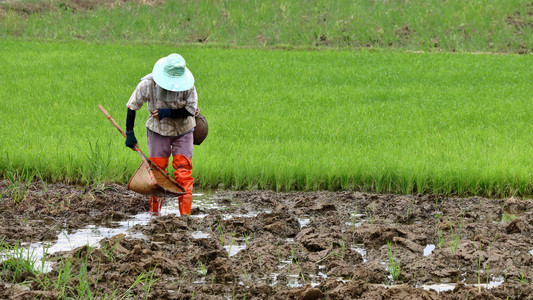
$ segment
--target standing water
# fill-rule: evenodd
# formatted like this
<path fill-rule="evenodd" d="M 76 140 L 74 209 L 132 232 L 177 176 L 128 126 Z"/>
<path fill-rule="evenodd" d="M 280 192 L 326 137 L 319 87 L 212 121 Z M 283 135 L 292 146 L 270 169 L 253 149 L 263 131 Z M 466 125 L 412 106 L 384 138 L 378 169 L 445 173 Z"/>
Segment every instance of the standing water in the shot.
<path fill-rule="evenodd" d="M 43 261 L 43 255 L 66 251 L 70 251 L 76 248 L 87 245 L 93 247 L 98 247 L 101 240 L 105 238 L 110 238 L 118 234 L 124 234 L 127 236 L 146 239 L 147 237 L 140 233 L 131 233 L 130 229 L 137 225 L 144 226 L 150 222 L 151 216 L 149 212 L 144 212 L 132 216 L 130 219 L 103 225 L 99 225 L 91 224 L 83 228 L 74 231 L 70 233 L 63 231 L 58 234 L 57 240 L 53 245 L 48 242 L 44 242 L 32 243 L 26 246 L 30 255 L 35 261 Z M 212 208 L 214 209 L 221 208 L 216 204 L 217 200 L 214 194 L 204 194 L 198 193 L 193 195 L 194 199 L 192 207 Z M 167 198 L 161 210 L 162 215 L 174 214 L 179 215 L 179 211 L 178 198 Z M 207 237 L 207 234 L 196 232 L 192 237 L 199 238 Z M 50 272 L 50 263 L 44 263 L 44 268 L 43 272 Z M 239 248 L 234 245 L 232 250 L 235 251 Z M 201 215 L 190 217 L 202 217 Z M 0 260 L 4 259 L 0 257 Z"/>

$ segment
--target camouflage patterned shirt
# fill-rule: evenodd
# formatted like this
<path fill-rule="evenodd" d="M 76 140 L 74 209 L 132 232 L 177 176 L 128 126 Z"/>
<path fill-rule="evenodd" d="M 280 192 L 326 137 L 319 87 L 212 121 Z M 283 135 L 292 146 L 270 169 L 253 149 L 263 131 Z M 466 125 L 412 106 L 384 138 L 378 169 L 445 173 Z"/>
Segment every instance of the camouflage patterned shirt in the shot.
<path fill-rule="evenodd" d="M 150 112 L 161 108 L 176 109 L 184 108 L 193 115 L 195 114 L 197 106 L 197 93 L 194 86 L 190 89 L 179 93 L 177 101 L 171 102 L 165 102 L 155 98 L 155 88 L 156 84 L 151 73 L 142 78 L 127 103 L 128 108 L 135 111 L 139 110 L 146 101 L 147 107 Z M 151 114 L 145 125 L 149 129 L 164 136 L 179 136 L 191 131 L 196 125 L 194 116 L 189 116 L 182 118 L 165 118 L 159 122 Z"/>

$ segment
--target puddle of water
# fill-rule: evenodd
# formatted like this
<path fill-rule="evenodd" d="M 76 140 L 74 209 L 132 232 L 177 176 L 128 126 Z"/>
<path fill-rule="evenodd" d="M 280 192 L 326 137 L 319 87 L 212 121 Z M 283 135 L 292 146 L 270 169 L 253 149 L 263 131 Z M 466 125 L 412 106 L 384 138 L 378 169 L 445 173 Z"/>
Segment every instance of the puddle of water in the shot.
<path fill-rule="evenodd" d="M 136 225 L 146 225 L 149 221 L 150 217 L 150 213 L 141 213 L 128 220 L 111 223 L 111 227 L 92 225 L 77 230 L 71 233 L 63 232 L 59 233 L 57 240 L 54 244 L 51 245 L 47 243 L 38 242 L 29 244 L 27 247 L 31 258 L 38 261 L 42 261 L 43 257 L 43 254 L 51 254 L 62 251 L 70 251 L 76 248 L 87 245 L 94 247 L 98 247 L 100 241 L 104 238 L 109 238 L 118 234 L 124 233 L 128 236 L 139 238 L 147 238 L 141 233 L 133 233 L 129 234 L 127 230 Z M 51 264 L 46 262 L 43 272 L 49 272 Z"/>
<path fill-rule="evenodd" d="M 302 228 L 306 226 L 310 223 L 310 218 L 308 217 L 304 217 L 302 218 L 298 218 L 298 221 L 300 225 L 300 228 Z"/>
<path fill-rule="evenodd" d="M 235 245 L 225 245 L 224 247 L 228 253 L 229 257 L 236 255 L 239 252 L 245 249 L 246 249 L 246 244 L 242 245 L 237 245 L 233 244 Z"/>
<path fill-rule="evenodd" d="M 62 251 L 70 251 L 78 247 L 88 245 L 92 247 L 98 247 L 101 240 L 107 238 L 123 233 L 130 237 L 147 239 L 142 233 L 131 233 L 127 231 L 137 225 L 143 226 L 149 223 L 151 218 L 150 212 L 144 212 L 130 217 L 130 219 L 118 222 L 113 222 L 107 225 L 89 225 L 84 228 L 79 229 L 71 233 L 63 232 L 59 233 L 57 241 L 51 245 L 42 242 L 34 243 L 25 246 L 31 258 L 37 261 L 42 261 L 44 254 L 51 254 Z M 193 207 L 212 208 L 218 208 L 216 195 L 212 193 L 206 194 L 197 193 L 192 195 L 194 196 Z M 168 198 L 162 208 L 162 215 L 173 214 L 179 215 L 179 209 L 178 198 Z M 195 232 L 192 237 L 199 238 L 208 237 L 208 234 L 200 232 Z M 241 250 L 241 246 L 234 245 L 231 250 L 234 254 Z M 51 263 L 45 262 L 43 272 L 49 272 Z"/>
<path fill-rule="evenodd" d="M 197 218 L 202 219 L 208 216 L 208 214 L 191 214 L 190 217 L 193 218 Z"/>
<path fill-rule="evenodd" d="M 363 223 L 366 216 L 365 214 L 351 214 L 350 216 L 350 220 L 344 223 L 347 225 L 351 227 L 355 226 L 356 227 L 360 227 Z"/>
<path fill-rule="evenodd" d="M 255 217 L 260 213 L 256 212 L 250 212 L 246 214 L 230 214 L 224 215 L 223 220 L 228 220 L 234 218 L 240 217 L 247 218 L 251 218 Z"/>
<path fill-rule="evenodd" d="M 424 249 L 424 253 L 423 255 L 424 257 L 430 255 L 435 248 L 435 245 L 431 244 L 428 244 Z"/>
<path fill-rule="evenodd" d="M 439 292 L 450 291 L 454 289 L 456 285 L 455 283 L 441 283 L 443 284 L 423 285 L 417 287 L 421 287 L 426 290 L 433 290 L 439 293 Z M 472 284 L 466 284 L 469 286 L 480 286 L 485 289 L 489 289 L 500 286 L 500 285 L 504 283 L 504 278 L 495 278 L 494 280 L 490 281 L 488 282 L 490 283 Z"/>
<path fill-rule="evenodd" d="M 351 245 L 351 250 L 355 251 L 361 255 L 363 260 L 363 263 L 366 263 L 367 261 L 366 257 L 365 259 L 366 253 L 366 249 L 365 249 L 363 244 L 359 244 L 357 245 Z"/>
<path fill-rule="evenodd" d="M 208 238 L 209 236 L 209 234 L 201 231 L 196 231 L 192 233 L 192 237 L 195 239 L 199 239 Z"/>
<path fill-rule="evenodd" d="M 287 282 L 288 280 L 287 286 L 291 288 L 302 287 L 303 287 L 303 284 L 299 282 L 299 275 L 287 275 Z"/>
<path fill-rule="evenodd" d="M 425 290 L 433 290 L 437 292 L 438 293 L 446 291 L 450 291 L 454 289 L 455 288 L 455 284 L 435 284 L 431 285 L 425 285 L 419 286 Z"/>

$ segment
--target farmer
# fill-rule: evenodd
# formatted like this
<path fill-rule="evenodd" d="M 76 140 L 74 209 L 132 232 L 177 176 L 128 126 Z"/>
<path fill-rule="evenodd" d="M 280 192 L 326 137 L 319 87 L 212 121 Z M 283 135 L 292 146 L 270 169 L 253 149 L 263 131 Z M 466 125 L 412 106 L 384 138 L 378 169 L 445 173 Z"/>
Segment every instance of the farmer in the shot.
<path fill-rule="evenodd" d="M 175 180 L 186 189 L 186 194 L 179 197 L 179 209 L 181 215 L 189 215 L 191 211 L 193 181 L 192 174 L 193 132 L 195 125 L 195 120 L 194 116 L 197 108 L 197 94 L 194 84 L 194 77 L 187 67 L 184 58 L 178 54 L 170 54 L 169 56 L 159 59 L 153 67 L 152 73 L 143 77 L 127 103 L 126 137 L 126 146 L 133 149 L 137 142 L 134 132 L 134 125 L 136 113 L 146 101 L 150 115 L 145 125 L 147 129 L 147 138 L 150 160 L 165 171 L 168 167 L 170 154 L 173 156 L 172 165 L 175 170 Z M 162 199 L 150 195 L 150 212 L 154 215 L 158 215 L 162 204 Z"/>

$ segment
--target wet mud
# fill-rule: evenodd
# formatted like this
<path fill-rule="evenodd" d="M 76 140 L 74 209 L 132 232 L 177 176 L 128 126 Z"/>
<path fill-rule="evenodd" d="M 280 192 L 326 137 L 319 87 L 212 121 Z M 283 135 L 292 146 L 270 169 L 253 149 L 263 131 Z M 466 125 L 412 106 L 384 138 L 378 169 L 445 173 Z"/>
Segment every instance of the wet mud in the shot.
<path fill-rule="evenodd" d="M 198 202 L 193 203 L 192 215 L 181 217 L 173 213 L 165 213 L 110 237 L 103 238 L 97 246 L 83 246 L 70 250 L 48 254 L 51 265 L 49 272 L 38 275 L 41 280 L 57 278 L 65 261 L 71 261 L 76 275 L 83 262 L 94 293 L 123 295 L 129 293 L 140 298 L 163 299 L 505 299 L 529 299 L 533 293 L 533 199 L 500 199 L 447 197 L 440 195 L 396 195 L 355 192 L 302 192 L 280 193 L 268 191 L 218 191 L 209 193 L 209 205 Z M 147 198 L 117 185 L 99 189 L 62 185 L 34 185 L 23 200 L 16 203 L 4 192 L 0 204 L 2 220 L 0 233 L 6 243 L 48 241 L 54 241 L 62 230 L 71 231 L 93 224 L 109 224 L 148 211 Z M 9 299 L 57 298 L 57 291 L 44 289 L 34 280 L 24 287 L 7 281 L 0 273 L 0 298 Z M 147 293 L 145 284 L 133 285 L 140 274 L 150 274 L 154 280 Z M 0 189 L 5 189 L 7 183 L 0 183 Z M 177 199 L 166 199 L 169 204 Z"/>

